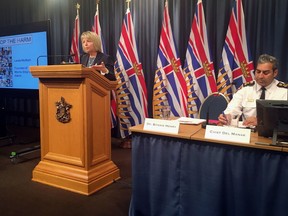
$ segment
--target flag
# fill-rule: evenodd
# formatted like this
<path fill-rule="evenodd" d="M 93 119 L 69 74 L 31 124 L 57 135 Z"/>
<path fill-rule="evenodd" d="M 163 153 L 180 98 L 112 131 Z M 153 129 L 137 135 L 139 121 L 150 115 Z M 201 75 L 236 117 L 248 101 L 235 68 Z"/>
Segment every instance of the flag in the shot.
<path fill-rule="evenodd" d="M 79 16 L 78 7 L 77 8 L 77 14 L 75 20 L 73 32 L 72 40 L 71 44 L 70 55 L 74 55 L 72 57 L 74 62 L 76 63 L 80 63 L 80 57 L 79 46 L 80 28 Z"/>
<path fill-rule="evenodd" d="M 94 17 L 94 24 L 92 27 L 92 32 L 94 32 L 100 37 L 101 43 L 101 49 L 103 53 L 106 53 L 106 50 L 103 36 L 101 30 L 100 22 L 99 17 L 99 5 L 97 2 L 96 7 L 96 11 Z M 110 109 L 111 123 L 111 128 L 114 128 L 117 124 L 117 118 L 116 114 L 117 110 L 116 95 L 115 91 L 113 89 L 111 92 L 111 105 Z"/>
<path fill-rule="evenodd" d="M 198 117 L 198 112 L 202 103 L 203 103 L 204 99 L 212 93 L 217 91 L 216 79 L 215 75 L 213 62 L 211 59 L 208 40 L 206 26 L 205 17 L 203 7 L 202 0 L 198 0 L 195 13 L 193 19 L 186 53 L 186 57 L 183 70 L 187 81 L 188 81 L 188 113 L 189 117 Z"/>
<path fill-rule="evenodd" d="M 111 128 L 112 128 L 116 127 L 117 123 L 117 103 L 116 94 L 114 90 L 111 90 L 111 103 L 110 101 L 111 105 L 110 109 L 111 123 Z"/>
<path fill-rule="evenodd" d="M 101 30 L 101 28 L 99 18 L 99 8 L 98 4 L 99 6 L 98 2 L 96 6 L 96 11 L 94 17 L 94 25 L 92 27 L 92 32 L 95 32 L 98 36 L 99 34 L 99 36 L 101 40 L 101 49 L 103 53 L 106 53 L 106 49 L 103 37 Z"/>
<path fill-rule="evenodd" d="M 116 90 L 118 108 L 117 112 L 120 126 L 120 132 L 122 139 L 130 135 L 129 127 L 144 123 L 145 118 L 148 116 L 147 103 L 147 92 L 145 80 L 143 72 L 142 65 L 139 61 L 135 37 L 133 24 L 129 7 L 126 12 L 122 26 L 120 38 L 118 45 L 116 57 L 117 59 L 115 63 L 115 73 L 118 83 Z"/>
<path fill-rule="evenodd" d="M 253 63 L 250 51 L 247 44 L 245 25 L 245 19 L 242 4 L 242 0 L 236 0 L 231 15 L 227 32 L 223 49 L 222 54 L 222 59 L 219 65 L 218 75 L 217 80 L 217 85 L 218 91 L 226 95 L 227 97 L 232 98 L 233 93 L 244 83 L 254 80 L 254 74 L 252 73 L 254 69 Z"/>
<path fill-rule="evenodd" d="M 160 110 L 163 105 L 169 105 L 171 108 L 171 116 L 187 116 L 187 86 L 182 70 L 180 59 L 177 52 L 173 35 L 171 28 L 170 19 L 168 11 L 168 4 L 166 0 L 165 5 L 160 40 L 157 59 L 157 69 L 155 73 L 154 85 L 153 90 L 153 118 L 159 118 L 160 114 Z"/>

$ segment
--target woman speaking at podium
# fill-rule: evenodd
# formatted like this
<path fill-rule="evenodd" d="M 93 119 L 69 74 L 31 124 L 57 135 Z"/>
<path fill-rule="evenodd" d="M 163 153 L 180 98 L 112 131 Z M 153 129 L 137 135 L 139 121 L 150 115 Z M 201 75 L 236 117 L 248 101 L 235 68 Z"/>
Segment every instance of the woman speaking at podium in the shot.
<path fill-rule="evenodd" d="M 274 78 L 278 75 L 278 62 L 276 58 L 267 54 L 263 54 L 258 58 L 256 70 L 254 72 L 255 76 L 255 80 L 251 82 L 243 84 L 243 87 L 234 94 L 232 99 L 223 113 L 219 115 L 218 119 L 220 123 L 226 125 L 231 118 L 231 115 L 241 114 L 243 118 L 243 125 L 250 126 L 257 126 L 256 105 L 256 99 L 282 100 L 287 100 L 287 84 L 278 81 Z"/>
<path fill-rule="evenodd" d="M 103 53 L 101 49 L 101 41 L 99 36 L 95 33 L 90 31 L 86 31 L 81 34 L 81 38 L 82 48 L 84 52 L 85 53 L 80 56 L 80 60 L 81 64 L 87 67 L 90 67 L 98 71 L 108 79 L 112 81 L 116 80 L 114 72 L 114 61 L 112 57 L 108 55 Z"/>

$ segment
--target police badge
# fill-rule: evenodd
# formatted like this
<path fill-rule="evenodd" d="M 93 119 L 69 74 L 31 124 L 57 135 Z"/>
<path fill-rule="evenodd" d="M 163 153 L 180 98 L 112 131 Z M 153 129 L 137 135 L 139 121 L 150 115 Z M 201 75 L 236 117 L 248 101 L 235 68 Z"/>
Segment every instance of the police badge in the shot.
<path fill-rule="evenodd" d="M 70 108 L 73 106 L 69 104 L 68 104 L 62 96 L 61 99 L 61 100 L 56 102 L 55 104 L 57 109 L 56 114 L 56 119 L 60 122 L 65 123 L 67 123 L 71 120 L 70 115 Z"/>

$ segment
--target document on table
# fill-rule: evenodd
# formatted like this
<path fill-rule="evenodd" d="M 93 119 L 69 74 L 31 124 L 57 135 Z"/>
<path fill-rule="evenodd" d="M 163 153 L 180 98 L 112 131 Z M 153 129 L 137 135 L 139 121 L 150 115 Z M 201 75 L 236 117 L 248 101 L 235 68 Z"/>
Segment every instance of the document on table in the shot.
<path fill-rule="evenodd" d="M 178 121 L 179 121 L 180 124 L 191 124 L 196 125 L 200 124 L 204 122 L 206 122 L 206 120 L 204 119 L 191 118 L 187 117 L 181 117 L 175 120 Z"/>
<path fill-rule="evenodd" d="M 250 126 L 243 125 L 243 121 L 239 121 L 238 123 L 238 127 L 241 128 L 246 128 L 255 129 L 255 126 L 250 125 Z"/>

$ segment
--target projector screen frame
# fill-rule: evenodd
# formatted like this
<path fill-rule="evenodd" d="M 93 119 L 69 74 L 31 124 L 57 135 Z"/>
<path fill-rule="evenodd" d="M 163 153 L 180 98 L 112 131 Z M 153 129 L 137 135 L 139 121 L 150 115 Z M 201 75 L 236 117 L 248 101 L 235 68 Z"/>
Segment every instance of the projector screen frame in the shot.
<path fill-rule="evenodd" d="M 48 56 L 52 55 L 51 54 L 51 21 L 49 20 L 45 20 L 43 21 L 34 22 L 18 25 L 11 25 L 3 27 L 0 27 L 0 37 L 5 38 L 11 38 L 16 37 L 20 35 L 24 35 L 28 34 L 39 35 L 44 32 L 46 33 L 46 45 L 45 49 L 47 50 L 47 53 L 43 53 Z M 0 90 L 3 94 L 5 92 L 9 92 L 11 89 L 15 94 L 15 90 L 17 93 L 17 90 L 22 91 L 30 90 L 33 91 L 38 91 L 39 87 L 38 85 L 36 87 L 35 82 L 31 81 L 34 83 L 31 87 L 29 85 L 21 86 L 23 85 L 18 85 L 12 86 L 16 83 L 13 83 L 14 79 L 15 79 L 14 74 L 15 76 L 15 68 L 16 67 L 12 66 L 12 70 L 10 65 L 9 64 L 9 71 L 11 70 L 12 74 L 11 77 L 12 83 L 10 88 L 10 86 L 6 86 L 0 85 Z M 48 65 L 51 64 L 51 58 L 46 57 L 48 58 L 44 61 L 46 61 Z M 32 56 L 34 61 L 37 60 L 38 56 L 36 53 L 35 56 Z M 31 66 L 36 64 L 33 63 L 35 62 L 31 62 L 31 65 L 28 63 L 25 65 Z M 15 63 L 13 59 L 13 53 L 12 55 L 12 64 L 14 64 Z M 36 79 L 38 84 L 38 79 L 39 78 L 33 78 L 33 77 L 30 79 Z M 39 37 L 43 38 L 43 34 Z M 3 58 L 8 56 L 6 56 L 2 55 Z M 29 76 L 28 75 L 28 80 L 30 80 Z M 9 76 L 10 71 L 7 75 Z M 17 81 L 18 81 L 19 84 L 19 78 Z M 18 65 L 22 65 L 20 64 L 18 63 Z M 6 80 L 4 79 L 4 81 L 8 81 Z M 6 46 L 1 46 L 4 47 Z"/>

